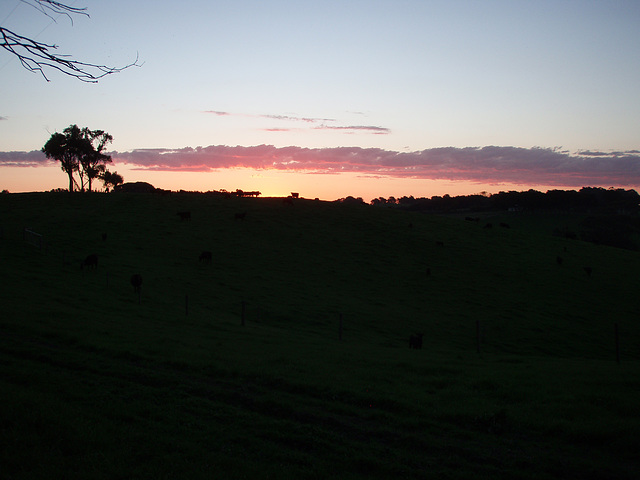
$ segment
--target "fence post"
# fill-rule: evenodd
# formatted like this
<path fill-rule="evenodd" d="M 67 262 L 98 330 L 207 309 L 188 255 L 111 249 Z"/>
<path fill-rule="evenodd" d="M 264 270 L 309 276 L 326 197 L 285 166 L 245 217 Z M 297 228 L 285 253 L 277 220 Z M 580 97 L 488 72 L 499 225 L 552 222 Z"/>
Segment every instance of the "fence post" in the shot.
<path fill-rule="evenodd" d="M 615 334 L 615 338 L 616 356 L 616 360 L 619 365 L 620 363 L 620 355 L 619 334 L 619 330 L 618 325 L 616 322 L 614 326 Z"/>

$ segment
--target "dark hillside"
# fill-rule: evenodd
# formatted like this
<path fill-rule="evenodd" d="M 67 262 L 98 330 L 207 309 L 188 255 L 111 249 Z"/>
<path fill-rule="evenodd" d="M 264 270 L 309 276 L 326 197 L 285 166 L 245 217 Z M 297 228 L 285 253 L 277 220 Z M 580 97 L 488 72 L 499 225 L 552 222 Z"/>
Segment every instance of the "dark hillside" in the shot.
<path fill-rule="evenodd" d="M 568 472 L 600 478 L 631 478 L 637 469 L 640 386 L 640 298 L 637 294 L 640 260 L 638 253 L 540 232 L 536 218 L 523 216 L 504 228 L 497 217 L 494 225 L 400 210 L 296 199 L 291 206 L 276 198 L 226 198 L 202 194 L 49 194 L 0 195 L 0 274 L 3 278 L 0 353 L 2 403 L 0 464 L 8 465 L 8 478 L 45 478 L 52 469 L 62 478 L 212 478 L 284 478 L 422 478 L 429 473 L 450 477 L 566 478 Z M 410 334 L 424 333 L 423 350 L 408 349 Z M 23 227 L 42 235 L 43 247 L 31 245 Z M 139 298 L 129 280 L 134 273 L 144 278 Z M 80 268 L 81 261 L 95 252 L 98 268 Z M 211 262 L 198 260 L 204 251 L 211 251 Z"/>

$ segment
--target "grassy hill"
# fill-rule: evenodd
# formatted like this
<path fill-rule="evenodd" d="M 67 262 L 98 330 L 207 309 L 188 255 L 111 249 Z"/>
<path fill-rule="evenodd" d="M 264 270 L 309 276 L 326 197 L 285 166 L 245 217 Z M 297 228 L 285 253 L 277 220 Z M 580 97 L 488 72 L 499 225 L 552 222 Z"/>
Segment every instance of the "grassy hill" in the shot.
<path fill-rule="evenodd" d="M 13 194 L 0 196 L 0 263 L 2 312 L 0 319 L 0 459 L 3 478 L 494 478 L 636 478 L 640 445 L 640 298 L 637 291 L 640 268 L 639 253 L 554 236 L 541 219 L 520 214 L 475 222 L 367 206 L 300 200 L 289 206 L 280 199 L 224 198 L 186 193 L 169 195 L 103 194 Z M 23 240 L 24 226 L 44 236 L 42 250 Z M 424 332 L 423 350 L 408 349 L 409 334 Z M 99 256 L 98 269 L 80 268 L 81 261 L 92 252 Z M 129 280 L 134 272 L 143 275 L 142 295 L 135 294 Z M 202 250 L 214 253 L 211 264 L 197 260 Z M 180 221 L 178 211 L 191 211 L 191 221 Z M 619 364 L 614 332 L 619 331 Z"/>

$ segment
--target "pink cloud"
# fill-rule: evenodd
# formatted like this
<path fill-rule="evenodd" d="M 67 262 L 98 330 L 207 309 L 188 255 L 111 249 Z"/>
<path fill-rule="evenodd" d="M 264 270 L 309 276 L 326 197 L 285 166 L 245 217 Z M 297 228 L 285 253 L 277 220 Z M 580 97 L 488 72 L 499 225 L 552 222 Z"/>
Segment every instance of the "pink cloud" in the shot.
<path fill-rule="evenodd" d="M 308 123 L 327 122 L 332 122 L 336 119 L 324 118 L 317 118 L 287 115 L 273 114 L 256 114 L 236 113 L 232 113 L 224 111 L 207 110 L 202 113 L 213 114 L 219 116 L 235 116 L 255 118 L 262 118 L 274 120 L 291 121 L 295 121 Z"/>
<path fill-rule="evenodd" d="M 0 152 L 0 167 L 4 166 L 9 167 L 30 167 L 48 165 L 52 164 L 54 162 L 46 158 L 40 150 L 27 152 L 22 151 L 4 152 Z"/>
<path fill-rule="evenodd" d="M 336 119 L 328 118 L 319 118 L 290 115 L 270 114 L 256 114 L 234 113 L 224 111 L 208 110 L 202 113 L 213 114 L 217 116 L 236 116 L 254 118 L 260 118 L 272 120 L 294 122 L 300 122 L 315 125 L 309 127 L 315 130 L 326 130 L 341 131 L 348 134 L 359 133 L 370 133 L 378 135 L 384 135 L 392 132 L 389 128 L 379 126 L 357 125 L 348 125 L 344 126 L 336 125 L 327 125 L 327 123 L 336 122 Z M 271 131 L 275 132 L 286 131 L 290 131 L 293 129 L 288 129 L 276 127 L 263 129 L 265 131 Z"/>
<path fill-rule="evenodd" d="M 613 152 L 581 151 L 572 154 L 567 151 L 539 147 L 529 148 L 502 146 L 468 147 L 464 148 L 444 147 L 411 152 L 400 152 L 375 148 L 347 147 L 323 148 L 308 148 L 292 146 L 278 148 L 272 145 L 244 146 L 211 145 L 206 147 L 187 147 L 179 149 L 140 149 L 127 152 L 111 152 L 114 163 L 125 163 L 137 169 L 159 171 L 210 171 L 229 168 L 271 169 L 307 173 L 331 173 L 352 172 L 368 176 L 424 179 L 473 181 L 483 183 L 502 183 L 571 186 L 640 186 L 640 151 L 634 150 Z M 25 152 L 0 152 L 0 166 L 39 166 L 53 164 L 39 151 Z"/>
<path fill-rule="evenodd" d="M 278 148 L 269 144 L 250 147 L 236 146 L 211 146 L 173 150 L 161 149 L 136 150 L 123 153 L 112 153 L 114 160 L 134 165 L 142 169 L 174 171 L 207 171 L 225 168 L 273 169 L 313 173 L 329 173 L 354 172 L 368 175 L 413 178 L 459 180 L 483 182 L 561 185 L 572 186 L 597 185 L 620 185 L 635 186 L 640 185 L 640 152 L 636 151 L 610 153 L 596 152 L 571 154 L 557 149 L 486 146 L 461 148 L 448 147 L 436 148 L 413 152 L 399 152 L 375 148 L 346 147 L 326 148 L 306 148 L 293 146 Z"/>
<path fill-rule="evenodd" d="M 347 132 L 352 133 L 360 131 L 369 132 L 376 134 L 388 134 L 392 131 L 388 128 L 377 126 L 328 126 L 324 124 L 313 128 L 315 129 L 330 130 L 341 130 Z"/>

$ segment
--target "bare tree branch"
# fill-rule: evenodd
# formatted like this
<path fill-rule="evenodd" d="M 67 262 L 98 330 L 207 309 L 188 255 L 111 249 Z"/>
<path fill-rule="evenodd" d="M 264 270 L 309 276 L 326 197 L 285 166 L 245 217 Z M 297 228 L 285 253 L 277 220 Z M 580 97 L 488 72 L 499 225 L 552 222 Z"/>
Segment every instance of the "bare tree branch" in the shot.
<path fill-rule="evenodd" d="M 54 14 L 67 16 L 73 24 L 73 19 L 70 14 L 80 14 L 89 17 L 89 13 L 86 13 L 87 7 L 79 8 L 70 6 L 51 0 L 21 0 L 21 2 L 33 7 L 51 19 L 55 22 L 57 20 L 47 11 L 50 11 Z"/>
<path fill-rule="evenodd" d="M 57 70 L 67 75 L 89 83 L 95 83 L 100 79 L 108 75 L 119 72 L 133 66 L 139 66 L 137 53 L 135 61 L 122 67 L 114 67 L 73 60 L 71 56 L 56 53 L 58 46 L 38 41 L 18 34 L 0 25 L 0 46 L 14 55 L 19 59 L 24 68 L 32 72 L 39 72 L 46 81 L 50 81 L 43 69 L 48 68 Z M 51 0 L 21 0 L 25 3 L 35 8 L 55 21 L 49 12 L 59 15 L 65 15 L 71 19 L 71 14 L 80 14 L 90 16 L 85 12 L 86 8 L 77 8 Z"/>

